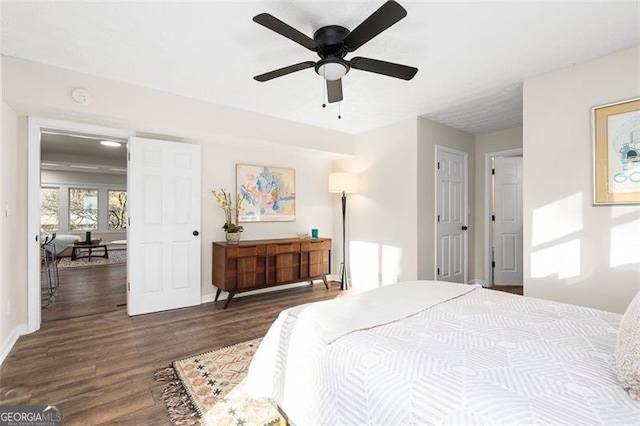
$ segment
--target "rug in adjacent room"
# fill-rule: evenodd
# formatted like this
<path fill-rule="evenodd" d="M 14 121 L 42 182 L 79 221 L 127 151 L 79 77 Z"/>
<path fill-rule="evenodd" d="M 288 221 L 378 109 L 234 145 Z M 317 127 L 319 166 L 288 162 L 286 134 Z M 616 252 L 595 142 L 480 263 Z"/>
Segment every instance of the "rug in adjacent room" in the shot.
<path fill-rule="evenodd" d="M 108 253 L 109 258 L 97 257 L 90 257 L 92 258 L 82 257 L 72 261 L 70 257 L 60 258 L 58 262 L 58 268 L 67 268 L 78 267 L 95 266 L 113 264 L 126 263 L 127 254 L 126 250 L 110 250 Z"/>
<path fill-rule="evenodd" d="M 172 366 L 156 372 L 156 380 L 169 381 L 163 392 L 163 399 L 169 411 L 169 417 L 174 424 L 187 425 L 276 425 L 281 420 L 278 412 L 266 399 L 252 399 L 243 390 L 244 382 L 250 362 L 261 340 L 255 339 L 174 362 Z"/>

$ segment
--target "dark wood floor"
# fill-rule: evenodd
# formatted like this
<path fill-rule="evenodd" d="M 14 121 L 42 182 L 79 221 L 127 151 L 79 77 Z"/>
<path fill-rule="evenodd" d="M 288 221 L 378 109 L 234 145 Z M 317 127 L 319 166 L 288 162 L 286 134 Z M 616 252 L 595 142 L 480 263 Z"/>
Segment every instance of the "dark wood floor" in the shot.
<path fill-rule="evenodd" d="M 129 318 L 124 306 L 87 316 L 79 316 L 70 311 L 66 313 L 71 318 L 45 321 L 38 332 L 20 338 L 0 368 L 0 404 L 62 404 L 65 425 L 91 425 L 105 423 L 145 425 L 169 424 L 166 408 L 160 398 L 163 385 L 154 381 L 154 371 L 173 361 L 221 347 L 263 336 L 280 311 L 288 307 L 307 302 L 332 298 L 340 294 L 339 283 L 332 283 L 327 291 L 321 282 L 313 285 L 266 294 L 235 298 L 227 310 L 222 309 L 224 302 L 210 303 L 196 307 Z M 93 286 L 112 286 L 115 277 L 124 274 L 124 265 L 86 268 L 87 280 Z M 78 293 L 67 289 L 55 303 L 64 303 L 64 295 Z M 81 283 L 80 268 L 71 273 Z M 66 278 L 60 269 L 62 287 Z M 84 308 L 76 303 L 77 312 L 82 312 Z"/>
<path fill-rule="evenodd" d="M 264 335 L 281 310 L 298 304 L 333 298 L 340 294 L 339 283 L 331 283 L 329 291 L 321 284 L 234 299 L 227 310 L 222 309 L 224 302 L 210 303 L 196 307 L 129 318 L 124 305 L 124 265 L 107 266 L 61 270 L 59 295 L 48 310 L 43 310 L 43 323 L 40 331 L 20 338 L 0 368 L 0 404 L 62 404 L 65 425 L 125 424 L 146 425 L 170 424 L 164 404 L 160 399 L 163 384 L 154 381 L 154 372 L 176 360 Z M 101 294 L 105 307 L 99 308 Z"/>
<path fill-rule="evenodd" d="M 47 275 L 44 270 L 41 277 L 43 302 L 42 317 L 43 322 L 104 313 L 121 310 L 126 310 L 126 264 L 113 264 L 82 267 L 58 268 L 59 282 L 55 295 L 48 304 L 47 301 L 48 296 Z"/>
<path fill-rule="evenodd" d="M 491 289 L 510 293 L 514 294 L 523 295 L 523 286 L 511 285 L 504 285 L 500 286 L 494 285 Z"/>

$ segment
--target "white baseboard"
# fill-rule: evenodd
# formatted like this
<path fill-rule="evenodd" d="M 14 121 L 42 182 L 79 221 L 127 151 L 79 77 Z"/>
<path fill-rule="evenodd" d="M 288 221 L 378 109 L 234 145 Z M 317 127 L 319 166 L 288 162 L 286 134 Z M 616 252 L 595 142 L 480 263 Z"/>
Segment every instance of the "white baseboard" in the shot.
<path fill-rule="evenodd" d="M 8 355 L 20 336 L 28 333 L 28 328 L 26 324 L 15 326 L 7 338 L 2 344 L 0 352 L 0 365 L 2 364 Z"/>
<path fill-rule="evenodd" d="M 294 288 L 298 287 L 309 286 L 309 281 L 274 286 L 256 290 L 238 293 L 233 297 L 235 298 L 270 292 Z M 215 298 L 215 290 L 214 293 L 201 296 L 201 303 L 206 303 L 213 302 Z M 229 293 L 222 291 L 218 300 L 218 301 L 227 299 Z M 335 281 L 335 276 L 331 275 L 327 275 L 328 282 Z M 324 286 L 319 279 L 314 281 L 314 285 L 320 284 Z"/>
<path fill-rule="evenodd" d="M 488 284 L 486 284 L 484 280 L 480 279 L 473 279 L 467 284 L 478 284 L 482 286 L 483 287 L 489 287 Z"/>
<path fill-rule="evenodd" d="M 215 297 L 215 293 L 211 294 L 209 294 L 201 295 L 201 304 L 210 303 L 208 302 L 213 302 Z"/>

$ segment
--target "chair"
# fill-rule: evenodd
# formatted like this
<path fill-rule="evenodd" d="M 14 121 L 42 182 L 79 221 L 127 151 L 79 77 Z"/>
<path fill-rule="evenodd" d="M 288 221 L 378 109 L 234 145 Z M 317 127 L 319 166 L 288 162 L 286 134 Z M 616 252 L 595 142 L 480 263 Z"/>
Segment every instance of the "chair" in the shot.
<path fill-rule="evenodd" d="M 47 290 L 42 306 L 46 308 L 53 300 L 56 296 L 60 281 L 59 280 L 58 263 L 56 247 L 53 243 L 56 237 L 56 233 L 41 236 L 42 264 L 42 268 L 46 275 L 47 286 Z"/>

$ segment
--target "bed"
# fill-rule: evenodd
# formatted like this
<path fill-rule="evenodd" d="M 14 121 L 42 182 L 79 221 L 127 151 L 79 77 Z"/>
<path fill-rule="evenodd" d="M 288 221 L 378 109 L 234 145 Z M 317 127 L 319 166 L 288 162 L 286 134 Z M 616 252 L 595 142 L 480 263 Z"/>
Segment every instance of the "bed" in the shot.
<path fill-rule="evenodd" d="M 621 315 L 572 305 L 519 296 L 472 286 L 431 281 L 413 281 L 385 287 L 350 297 L 304 305 L 283 311 L 268 332 L 253 359 L 246 382 L 246 389 L 253 396 L 270 398 L 293 425 L 377 424 L 381 425 L 412 424 L 640 424 L 640 403 L 632 398 L 618 382 L 614 352 Z"/>

